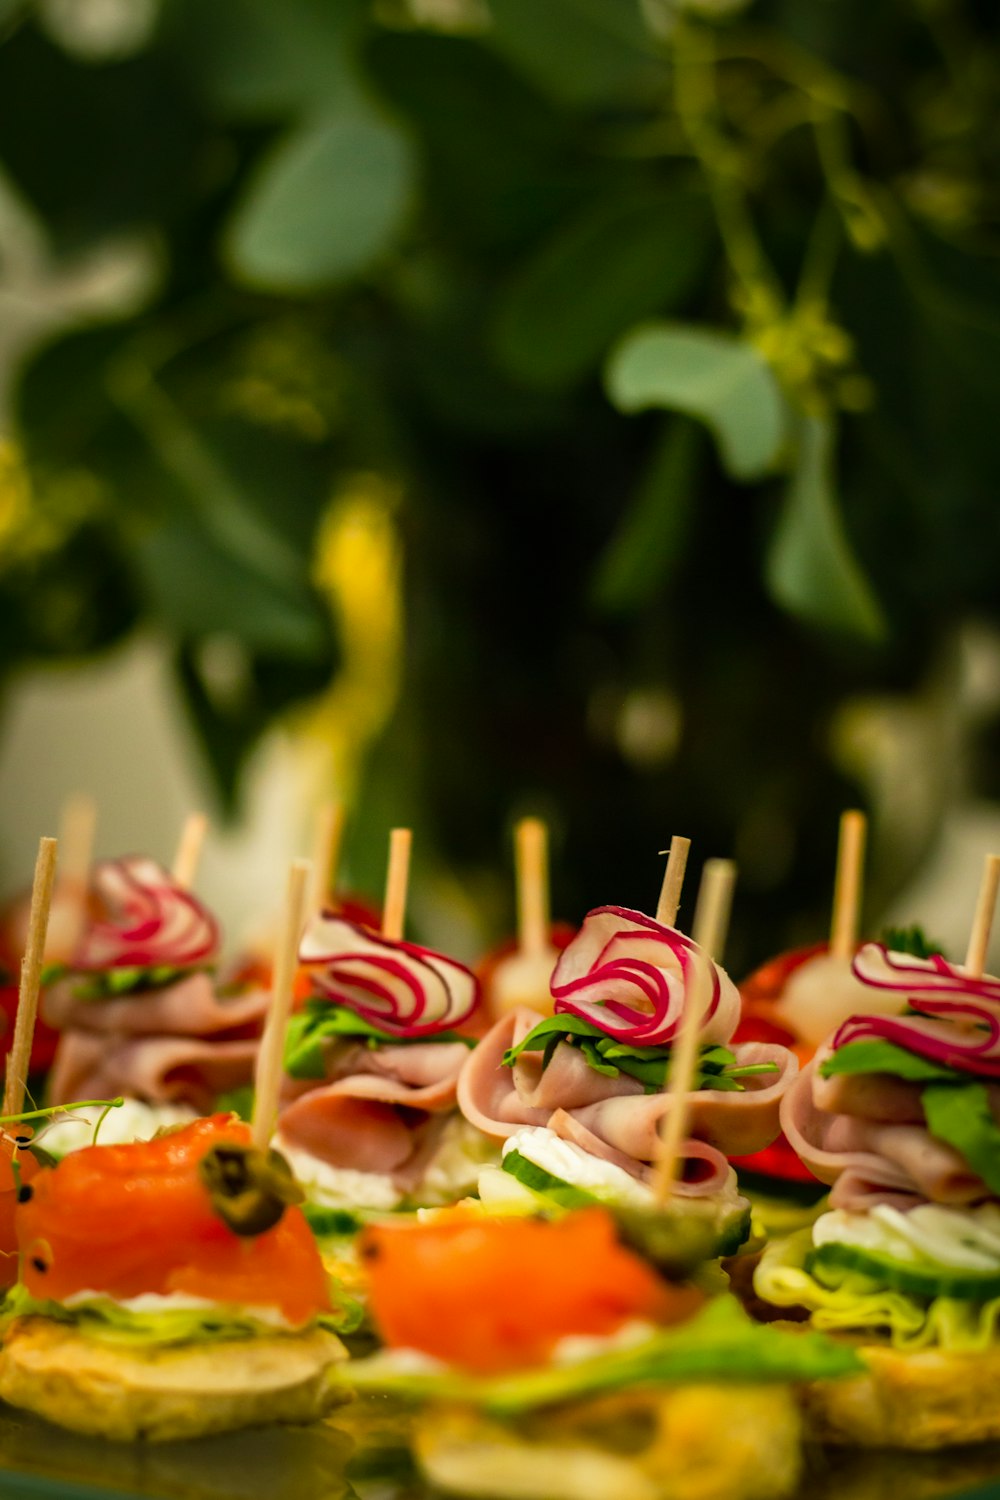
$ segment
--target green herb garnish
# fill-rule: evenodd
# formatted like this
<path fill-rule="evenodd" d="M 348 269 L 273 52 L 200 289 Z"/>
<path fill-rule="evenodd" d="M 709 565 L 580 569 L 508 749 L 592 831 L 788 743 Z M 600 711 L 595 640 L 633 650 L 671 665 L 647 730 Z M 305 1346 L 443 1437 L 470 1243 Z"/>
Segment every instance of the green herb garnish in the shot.
<path fill-rule="evenodd" d="M 943 946 L 929 940 L 920 925 L 914 924 L 907 927 L 888 927 L 882 931 L 878 942 L 891 951 L 925 959 L 944 954 Z"/>
<path fill-rule="evenodd" d="M 505 1066 L 512 1066 L 525 1051 L 542 1051 L 542 1069 L 548 1066 L 557 1046 L 563 1042 L 578 1048 L 590 1067 L 607 1076 L 616 1077 L 623 1073 L 641 1082 L 646 1093 L 655 1093 L 665 1088 L 668 1079 L 671 1050 L 670 1046 L 634 1046 L 610 1036 L 595 1024 L 581 1017 L 567 1014 L 549 1017 L 540 1023 L 516 1046 L 507 1050 L 502 1060 Z M 778 1073 L 777 1063 L 739 1065 L 733 1052 L 719 1044 L 702 1048 L 693 1088 L 741 1092 L 745 1086 L 739 1081 L 747 1076 Z"/>
<path fill-rule="evenodd" d="M 299 1079 L 323 1079 L 326 1075 L 326 1042 L 348 1039 L 362 1043 L 371 1048 L 386 1045 L 403 1045 L 425 1043 L 430 1039 L 436 1042 L 457 1042 L 471 1049 L 475 1044 L 474 1040 L 450 1030 L 416 1037 L 401 1037 L 374 1025 L 347 1007 L 316 996 L 305 1003 L 305 1007 L 290 1019 L 286 1040 L 284 1066 L 290 1076 Z"/>

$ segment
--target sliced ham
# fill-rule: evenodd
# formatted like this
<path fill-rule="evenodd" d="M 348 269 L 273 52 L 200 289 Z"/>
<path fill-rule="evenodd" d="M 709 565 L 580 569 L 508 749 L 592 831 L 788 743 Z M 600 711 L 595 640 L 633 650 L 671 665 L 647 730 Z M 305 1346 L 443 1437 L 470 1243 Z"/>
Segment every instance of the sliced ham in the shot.
<path fill-rule="evenodd" d="M 490 1137 L 505 1139 L 523 1125 L 550 1126 L 558 1114 L 561 1133 L 566 1134 L 566 1116 L 614 1154 L 609 1160 L 631 1161 L 633 1175 L 641 1175 L 641 1166 L 655 1161 L 660 1124 L 669 1113 L 673 1103 L 668 1092 L 645 1093 L 641 1084 L 625 1075 L 613 1079 L 590 1069 L 577 1049 L 561 1043 L 544 1075 L 537 1056 L 529 1066 L 523 1053 L 513 1068 L 502 1065 L 505 1051 L 518 1044 L 541 1018 L 536 1013 L 522 1008 L 499 1020 L 464 1064 L 458 1087 L 458 1103 L 467 1119 Z M 744 1092 L 702 1089 L 690 1095 L 692 1138 L 725 1155 L 746 1154 L 766 1146 L 777 1135 L 779 1104 L 798 1065 L 788 1050 L 772 1044 L 746 1043 L 734 1049 L 738 1062 L 747 1065 L 774 1061 L 780 1072 L 746 1077 Z M 559 1052 L 575 1053 L 574 1065 L 565 1064 L 566 1097 L 560 1098 L 545 1076 L 555 1064 Z M 585 1082 L 578 1074 L 580 1065 L 591 1075 Z M 530 1088 L 523 1076 L 532 1067 Z"/>
<path fill-rule="evenodd" d="M 200 971 L 189 974 L 166 986 L 106 999 L 79 999 L 74 992 L 79 986 L 79 979 L 65 978 L 46 989 L 42 1004 L 43 1019 L 56 1029 L 138 1036 L 152 1035 L 213 1036 L 241 1034 L 260 1035 L 271 997 L 259 987 L 229 998 L 220 997 L 208 972 Z"/>
<path fill-rule="evenodd" d="M 389 1043 L 372 1048 L 351 1042 L 339 1042 L 326 1050 L 326 1078 L 322 1081 L 287 1080 L 278 1126 L 283 1139 L 333 1167 L 389 1175 L 401 1192 L 414 1190 L 435 1148 L 446 1116 L 455 1106 L 458 1075 L 470 1051 L 461 1043 L 428 1041 L 404 1045 Z"/>
<path fill-rule="evenodd" d="M 875 1201 L 912 1204 L 922 1199 L 945 1204 L 968 1205 L 994 1195 L 953 1147 L 936 1140 L 922 1123 L 897 1123 L 824 1109 L 816 1099 L 817 1060 L 804 1068 L 787 1092 L 781 1107 L 781 1124 L 788 1139 L 809 1170 L 822 1181 L 834 1186 L 830 1204 L 844 1208 L 870 1207 Z"/>
<path fill-rule="evenodd" d="M 219 1095 L 244 1084 L 252 1077 L 258 1042 L 252 1038 L 223 1041 L 176 1037 L 120 1037 L 71 1030 L 62 1036 L 49 1081 L 49 1095 L 51 1103 L 66 1103 L 85 1098 L 105 1099 L 123 1095 L 151 1103 L 186 1102 L 200 1113 L 209 1113 Z"/>
<path fill-rule="evenodd" d="M 705 1142 L 689 1138 L 680 1143 L 679 1154 L 682 1165 L 680 1174 L 672 1189 L 674 1195 L 692 1198 L 713 1196 L 723 1189 L 733 1172 L 723 1155 Z M 646 1184 L 651 1182 L 653 1173 L 650 1166 L 609 1145 L 599 1136 L 585 1126 L 577 1115 L 558 1109 L 549 1120 L 549 1128 L 559 1137 L 579 1146 L 590 1154 L 618 1166 Z"/>

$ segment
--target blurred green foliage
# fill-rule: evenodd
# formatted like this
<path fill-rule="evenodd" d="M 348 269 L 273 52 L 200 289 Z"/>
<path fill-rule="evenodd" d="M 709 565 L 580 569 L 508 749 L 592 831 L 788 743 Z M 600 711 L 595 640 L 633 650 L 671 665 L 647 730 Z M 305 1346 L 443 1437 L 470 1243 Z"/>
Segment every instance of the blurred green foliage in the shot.
<path fill-rule="evenodd" d="M 319 519 L 339 483 L 373 472 L 401 485 L 409 629 L 403 705 L 370 764 L 357 840 L 383 815 L 414 822 L 488 903 L 497 892 L 511 813 L 539 806 L 557 825 L 556 907 L 570 916 L 601 900 L 649 906 L 659 877 L 654 851 L 674 829 L 693 835 L 703 853 L 741 851 L 746 877 L 737 917 L 736 964 L 824 923 L 837 813 L 858 795 L 830 761 L 828 724 L 848 693 L 915 689 L 956 623 L 999 615 L 1000 196 L 1000 63 L 993 6 L 980 0 L 378 0 L 165 0 L 115 9 L 81 0 L 0 5 L 0 162 L 7 180 L 40 218 L 57 267 L 112 245 L 146 245 L 158 266 L 154 293 L 98 323 L 67 317 L 21 366 L 14 422 L 42 540 L 22 545 L 8 516 L 0 578 L 0 670 L 40 656 L 91 653 L 151 619 L 175 642 L 178 677 L 230 805 L 244 753 L 274 715 L 329 683 L 338 649 L 309 571 Z M 214 692 L 204 646 L 235 636 L 250 662 L 240 694 Z"/>

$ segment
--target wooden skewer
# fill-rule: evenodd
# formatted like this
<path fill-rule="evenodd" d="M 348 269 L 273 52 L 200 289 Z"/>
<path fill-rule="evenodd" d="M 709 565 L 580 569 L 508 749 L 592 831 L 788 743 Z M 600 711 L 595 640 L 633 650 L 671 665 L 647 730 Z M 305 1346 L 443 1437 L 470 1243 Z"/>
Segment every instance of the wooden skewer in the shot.
<path fill-rule="evenodd" d="M 255 1069 L 255 1099 L 252 1129 L 254 1145 L 261 1150 L 267 1149 L 277 1118 L 286 1031 L 292 1007 L 299 946 L 306 915 L 306 897 L 311 871 L 309 861 L 297 860 L 290 865 L 281 936 L 276 955 L 272 996 Z"/>
<path fill-rule="evenodd" d="M 28 1075 L 40 991 L 47 926 L 55 878 L 58 844 L 55 838 L 45 837 L 40 840 L 33 881 L 27 941 L 21 967 L 18 1003 L 13 1041 L 7 1063 L 2 1112 L 5 1116 L 16 1115 L 22 1111 Z"/>
<path fill-rule="evenodd" d="M 518 919 L 518 946 L 522 953 L 534 956 L 544 954 L 549 949 L 550 914 L 548 859 L 548 831 L 544 821 L 534 817 L 525 817 L 515 827 L 515 852 Z"/>
<path fill-rule="evenodd" d="M 345 810 L 343 804 L 338 801 L 324 804 L 320 809 L 316 822 L 313 852 L 313 877 L 309 903 L 310 912 L 317 913 L 322 912 L 335 892 L 345 820 Z"/>
<path fill-rule="evenodd" d="M 390 835 L 390 847 L 382 921 L 382 935 L 393 941 L 400 941 L 404 935 L 407 899 L 409 867 L 412 838 L 412 830 L 408 828 L 394 828 Z"/>
<path fill-rule="evenodd" d="M 722 953 L 737 870 L 733 861 L 716 859 L 706 862 L 699 891 L 692 935 L 697 948 L 686 992 L 679 1036 L 671 1054 L 668 1087 L 672 1103 L 660 1138 L 653 1184 L 654 1198 L 658 1207 L 663 1207 L 672 1192 L 680 1162 L 680 1147 L 687 1135 L 690 1112 L 690 1098 L 697 1060 L 701 1024 L 711 996 L 711 960 Z"/>
<path fill-rule="evenodd" d="M 846 811 L 841 815 L 829 951 L 833 957 L 847 960 L 853 957 L 858 940 L 866 835 L 866 819 L 864 813 L 857 809 Z"/>
<path fill-rule="evenodd" d="M 190 889 L 194 883 L 209 819 L 202 813 L 196 812 L 188 815 L 184 823 L 172 867 L 173 880 L 184 889 Z"/>
<path fill-rule="evenodd" d="M 691 840 L 682 836 L 674 835 L 671 840 L 667 860 L 656 911 L 656 920 L 663 925 L 675 926 L 690 847 Z"/>
<path fill-rule="evenodd" d="M 58 842 L 60 855 L 57 880 L 53 900 L 59 918 L 51 922 L 47 935 L 46 959 L 55 961 L 68 960 L 73 956 L 86 922 L 90 872 L 97 819 L 97 802 L 90 794 L 76 793 L 68 799 L 62 808 Z"/>
<path fill-rule="evenodd" d="M 985 857 L 982 878 L 964 967 L 969 976 L 978 977 L 983 975 L 993 922 L 1000 880 L 1000 856 L 990 854 Z"/>

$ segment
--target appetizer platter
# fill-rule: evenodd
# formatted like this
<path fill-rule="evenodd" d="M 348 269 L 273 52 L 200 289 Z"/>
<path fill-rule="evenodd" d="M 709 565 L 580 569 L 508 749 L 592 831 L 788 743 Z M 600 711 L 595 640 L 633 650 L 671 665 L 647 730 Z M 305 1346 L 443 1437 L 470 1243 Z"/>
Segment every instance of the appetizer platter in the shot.
<path fill-rule="evenodd" d="M 736 868 L 723 859 L 706 862 L 690 933 L 676 925 L 689 844 L 673 839 L 655 915 L 606 904 L 556 939 L 549 918 L 545 827 L 528 819 L 517 830 L 518 935 L 508 953 L 474 969 L 405 937 L 410 830 L 392 830 L 383 912 L 341 909 L 333 898 L 338 820 L 322 819 L 313 861 L 291 864 L 275 951 L 253 961 L 225 961 L 219 925 L 194 891 L 203 820 L 188 821 L 170 870 L 142 855 L 91 863 L 87 836 L 63 827 L 69 867 L 57 873 L 57 840 L 42 840 L 31 896 L 4 925 L 6 947 L 22 950 L 0 1121 L 0 1495 L 255 1500 L 255 1496 L 500 1500 L 782 1500 L 1000 1495 L 1000 1116 L 1000 981 L 984 973 L 1000 860 L 988 858 L 965 962 L 858 939 L 862 830 L 853 814 L 841 836 L 832 958 L 808 979 L 824 993 L 814 1008 L 742 994 L 721 964 Z M 780 1225 L 753 1201 L 761 1153 L 779 1145 L 817 1200 L 800 1221 Z"/>

